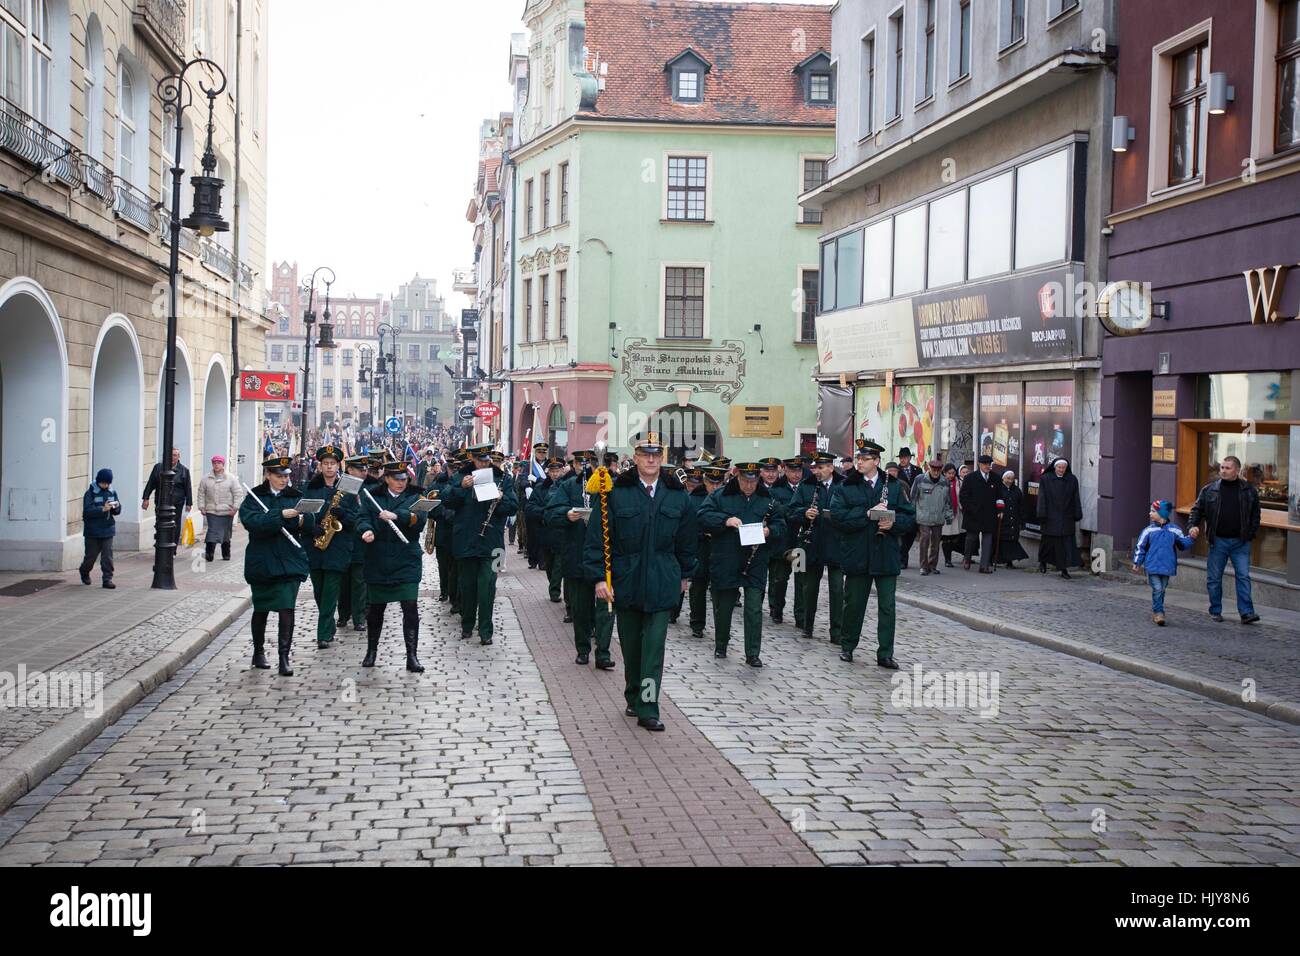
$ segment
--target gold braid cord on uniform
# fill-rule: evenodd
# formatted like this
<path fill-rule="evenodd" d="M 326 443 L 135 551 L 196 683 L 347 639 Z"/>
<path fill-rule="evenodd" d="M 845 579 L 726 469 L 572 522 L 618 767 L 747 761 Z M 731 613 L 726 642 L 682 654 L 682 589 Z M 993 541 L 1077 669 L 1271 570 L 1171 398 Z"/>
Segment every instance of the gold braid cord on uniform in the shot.
<path fill-rule="evenodd" d="M 607 467 L 601 466 L 593 473 L 586 486 L 587 494 L 598 494 L 600 497 L 605 579 L 609 595 L 607 602 L 608 608 L 612 613 L 612 571 L 607 496 L 613 489 L 613 482 Z"/>

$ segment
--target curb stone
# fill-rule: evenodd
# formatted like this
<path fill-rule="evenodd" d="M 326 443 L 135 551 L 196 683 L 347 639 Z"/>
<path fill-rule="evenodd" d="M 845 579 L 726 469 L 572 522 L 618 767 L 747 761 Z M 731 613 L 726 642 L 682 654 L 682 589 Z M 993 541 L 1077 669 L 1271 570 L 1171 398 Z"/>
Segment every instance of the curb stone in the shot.
<path fill-rule="evenodd" d="M 0 760 L 0 812 L 6 810 L 119 719 L 133 706 L 170 678 L 211 643 L 213 639 L 245 613 L 251 605 L 251 597 L 238 597 L 229 599 L 210 615 L 188 630 L 154 657 L 104 687 L 101 713 L 92 718 L 80 710 L 72 711 L 53 726 L 20 745 Z"/>
<path fill-rule="evenodd" d="M 896 597 L 898 602 L 938 614 L 977 630 L 1024 641 L 1097 664 L 1184 690 L 1279 721 L 1300 726 L 1300 707 L 1263 694 L 1253 701 L 1243 701 L 1240 688 L 1208 679 L 1186 671 L 1162 666 L 1149 661 L 1114 652 L 1083 642 L 1066 639 L 1037 629 L 1011 624 L 964 610 L 956 609 L 934 599 L 900 593 Z"/>

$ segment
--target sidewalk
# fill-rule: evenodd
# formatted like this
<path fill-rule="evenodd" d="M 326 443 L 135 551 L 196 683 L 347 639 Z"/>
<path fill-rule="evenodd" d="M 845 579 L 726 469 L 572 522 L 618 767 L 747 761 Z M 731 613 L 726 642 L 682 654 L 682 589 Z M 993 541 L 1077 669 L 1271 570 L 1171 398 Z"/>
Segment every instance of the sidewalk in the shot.
<path fill-rule="evenodd" d="M 1161 680 L 1157 671 L 1177 672 L 1230 688 L 1240 701 L 1244 681 L 1252 681 L 1257 698 L 1300 708 L 1300 613 L 1257 605 L 1262 622 L 1249 626 L 1239 624 L 1231 581 L 1225 583 L 1224 623 L 1210 621 L 1206 595 L 1169 589 L 1166 596 L 1167 627 L 1157 627 L 1151 620 L 1149 587 L 1135 576 L 1130 582 L 1092 576 L 1084 571 L 1072 572 L 1072 580 L 1063 580 L 1053 570 L 1043 576 L 1029 562 L 1016 571 L 1002 568 L 990 576 L 962 570 L 959 560 L 951 570 L 940 564 L 940 575 L 922 577 L 915 564 L 903 573 L 898 586 L 898 600 L 946 615 L 976 628 L 1017 636 L 1016 629 L 1037 632 L 1150 664 L 1149 672 L 1136 666 L 1122 668 Z"/>

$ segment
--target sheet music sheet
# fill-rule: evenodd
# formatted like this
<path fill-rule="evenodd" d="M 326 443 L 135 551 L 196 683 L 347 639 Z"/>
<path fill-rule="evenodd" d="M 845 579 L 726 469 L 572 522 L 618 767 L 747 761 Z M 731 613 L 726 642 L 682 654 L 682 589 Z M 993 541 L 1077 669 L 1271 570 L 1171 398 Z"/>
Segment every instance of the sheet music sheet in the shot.
<path fill-rule="evenodd" d="M 762 545 L 765 541 L 763 525 L 760 523 L 753 524 L 742 524 L 739 530 L 740 534 L 740 544 L 744 546 Z"/>
<path fill-rule="evenodd" d="M 308 499 L 304 498 L 299 500 L 293 507 L 301 514 L 305 514 L 316 515 L 325 506 L 326 502 L 322 499 Z"/>

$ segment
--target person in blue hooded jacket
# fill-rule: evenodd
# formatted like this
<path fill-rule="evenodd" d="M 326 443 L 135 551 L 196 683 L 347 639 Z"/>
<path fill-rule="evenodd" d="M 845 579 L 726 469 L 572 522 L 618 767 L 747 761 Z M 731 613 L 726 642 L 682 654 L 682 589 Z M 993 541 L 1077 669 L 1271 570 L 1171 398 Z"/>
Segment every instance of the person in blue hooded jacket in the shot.
<path fill-rule="evenodd" d="M 1159 626 L 1165 626 L 1164 603 L 1165 593 L 1170 580 L 1177 572 L 1177 550 L 1190 550 L 1195 542 L 1191 536 L 1183 534 L 1180 528 L 1170 522 L 1174 504 L 1167 500 L 1158 500 L 1153 502 L 1149 513 L 1150 523 L 1139 536 L 1134 554 L 1134 569 L 1145 569 L 1152 592 L 1152 621 Z"/>
<path fill-rule="evenodd" d="M 85 556 L 79 568 L 81 582 L 85 585 L 91 585 L 90 573 L 98 559 L 101 568 L 103 588 L 116 589 L 112 579 L 114 574 L 113 543 L 115 532 L 115 517 L 121 513 L 121 504 L 116 491 L 112 489 L 113 472 L 105 467 L 97 473 L 95 483 L 83 494 L 83 531 L 85 542 Z"/>

